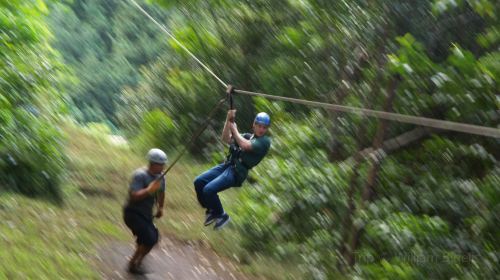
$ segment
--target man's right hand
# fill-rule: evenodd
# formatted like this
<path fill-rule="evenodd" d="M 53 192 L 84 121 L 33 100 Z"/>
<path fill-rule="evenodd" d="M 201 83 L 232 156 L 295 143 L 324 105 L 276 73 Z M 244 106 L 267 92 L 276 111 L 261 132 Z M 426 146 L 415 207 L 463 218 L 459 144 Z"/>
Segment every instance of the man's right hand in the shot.
<path fill-rule="evenodd" d="M 161 178 L 160 178 L 153 180 L 147 187 L 149 195 L 154 193 L 160 188 Z"/>

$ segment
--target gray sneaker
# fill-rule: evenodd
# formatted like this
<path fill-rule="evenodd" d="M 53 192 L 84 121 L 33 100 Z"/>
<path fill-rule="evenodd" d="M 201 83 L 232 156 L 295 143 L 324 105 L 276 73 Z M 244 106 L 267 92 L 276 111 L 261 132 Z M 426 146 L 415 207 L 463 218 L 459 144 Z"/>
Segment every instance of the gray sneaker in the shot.
<path fill-rule="evenodd" d="M 213 215 L 213 211 L 209 210 L 207 210 L 206 213 L 205 218 L 204 225 L 207 226 L 211 224 L 216 221 L 217 216 L 214 213 Z"/>
<path fill-rule="evenodd" d="M 230 220 L 230 218 L 228 214 L 224 213 L 216 219 L 216 222 L 214 228 L 216 230 L 218 230 L 225 226 Z"/>

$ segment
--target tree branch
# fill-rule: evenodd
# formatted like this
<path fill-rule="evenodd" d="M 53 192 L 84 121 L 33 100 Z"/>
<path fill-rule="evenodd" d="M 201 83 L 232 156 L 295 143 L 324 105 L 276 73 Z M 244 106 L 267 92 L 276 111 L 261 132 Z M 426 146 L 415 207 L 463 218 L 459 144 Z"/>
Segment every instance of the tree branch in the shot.
<path fill-rule="evenodd" d="M 393 138 L 387 140 L 383 142 L 380 148 L 376 149 L 369 147 L 357 152 L 357 153 L 344 161 L 348 163 L 355 162 L 355 158 L 369 158 L 373 160 L 379 160 L 389 154 L 407 146 L 439 130 L 436 129 L 425 127 L 419 127 L 404 133 Z"/>

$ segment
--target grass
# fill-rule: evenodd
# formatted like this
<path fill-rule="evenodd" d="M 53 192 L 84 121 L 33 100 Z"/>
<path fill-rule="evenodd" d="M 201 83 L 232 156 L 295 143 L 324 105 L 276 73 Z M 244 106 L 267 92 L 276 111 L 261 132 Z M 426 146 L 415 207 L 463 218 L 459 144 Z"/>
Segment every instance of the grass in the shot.
<path fill-rule="evenodd" d="M 66 152 L 69 158 L 67 165 L 67 172 L 62 186 L 64 194 L 64 204 L 59 206 L 43 200 L 32 199 L 13 193 L 0 193 L 0 255 L 0 279 L 101 279 L 93 266 L 98 247 L 105 244 L 110 240 L 129 240 L 130 236 L 121 223 L 121 209 L 126 192 L 127 173 L 130 173 L 136 163 L 123 148 L 113 147 L 102 139 L 83 134 L 78 127 L 67 125 L 65 130 L 70 140 L 66 146 Z"/>
<path fill-rule="evenodd" d="M 101 136 L 84 133 L 81 128 L 71 125 L 65 125 L 64 129 L 68 136 L 65 149 L 68 156 L 67 171 L 62 187 L 64 195 L 64 205 L 58 206 L 46 201 L 27 198 L 13 193 L 0 193 L 0 248 L 5 248 L 0 251 L 0 279 L 98 279 L 102 277 L 95 270 L 95 260 L 99 248 L 114 240 L 131 241 L 132 237 L 123 224 L 122 217 L 122 208 L 127 192 L 128 183 L 133 170 L 144 164 L 144 159 L 124 147 L 113 146 Z M 239 262 L 243 272 L 265 279 L 288 279 L 297 278 L 296 268 L 277 263 L 264 256 L 257 257 L 248 255 L 239 245 L 241 236 L 230 224 L 222 231 L 216 232 L 202 225 L 204 213 L 197 203 L 192 183 L 193 179 L 204 170 L 210 166 L 197 163 L 189 159 L 182 159 L 167 175 L 167 187 L 165 207 L 165 216 L 156 222 L 161 231 L 182 240 L 200 243 L 212 248 L 221 255 L 235 262 Z M 234 188 L 224 192 L 221 197 L 226 208 L 231 214 L 231 207 L 237 203 L 238 189 Z"/>

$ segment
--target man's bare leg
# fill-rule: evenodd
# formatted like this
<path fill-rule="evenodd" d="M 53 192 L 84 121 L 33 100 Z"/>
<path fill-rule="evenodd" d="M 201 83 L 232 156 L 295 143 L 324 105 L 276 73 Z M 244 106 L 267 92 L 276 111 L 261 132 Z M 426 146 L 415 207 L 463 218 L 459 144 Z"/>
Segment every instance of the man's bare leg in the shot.
<path fill-rule="evenodd" d="M 140 253 L 138 255 L 136 261 L 137 266 L 140 266 L 145 256 L 150 252 L 153 247 L 146 246 L 144 245 L 140 245 L 139 248 Z"/>
<path fill-rule="evenodd" d="M 147 254 L 151 251 L 152 247 L 147 246 L 143 245 L 137 245 L 136 251 L 132 257 L 129 262 L 129 271 L 134 272 L 138 271 L 138 268 L 142 262 L 142 261 Z"/>

